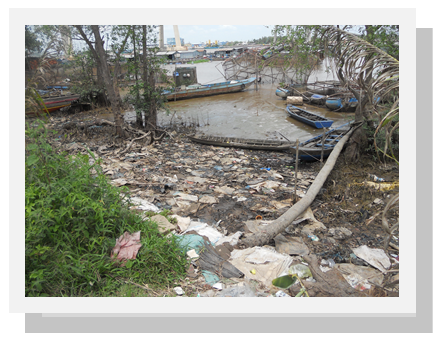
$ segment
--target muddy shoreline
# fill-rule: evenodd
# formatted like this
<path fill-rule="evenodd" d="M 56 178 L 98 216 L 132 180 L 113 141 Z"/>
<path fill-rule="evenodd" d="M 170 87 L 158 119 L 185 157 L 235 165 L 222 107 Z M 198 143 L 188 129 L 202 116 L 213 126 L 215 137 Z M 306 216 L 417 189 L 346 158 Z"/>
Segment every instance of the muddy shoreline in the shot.
<path fill-rule="evenodd" d="M 250 233 L 248 221 L 272 221 L 288 210 L 294 203 L 293 193 L 295 181 L 294 171 L 295 163 L 293 157 L 287 153 L 215 147 L 193 143 L 186 137 L 193 129 L 177 126 L 168 130 L 169 134 L 161 141 L 147 146 L 136 145 L 123 155 L 119 154 L 118 145 L 112 141 L 111 134 L 98 126 L 88 137 L 78 132 L 67 139 L 61 133 L 63 124 L 71 121 L 84 122 L 93 119 L 92 113 L 82 113 L 74 115 L 53 115 L 48 123 L 49 128 L 59 130 L 60 134 L 52 136 L 53 145 L 71 153 L 81 152 L 86 146 L 98 157 L 103 159 L 103 170 L 115 184 L 129 187 L 132 197 L 142 198 L 162 209 L 167 209 L 180 216 L 211 225 L 226 236 L 237 232 Z M 382 248 L 387 235 L 381 224 L 382 213 L 387 203 L 399 190 L 399 172 L 396 164 L 384 164 L 376 162 L 372 156 L 363 156 L 357 164 L 346 163 L 343 153 L 310 208 L 315 218 L 323 226 L 313 232 L 316 240 L 305 234 L 306 221 L 291 225 L 285 230 L 284 236 L 300 238 L 309 250 L 309 254 L 323 260 L 331 259 L 337 264 L 352 264 L 362 266 L 369 266 L 368 262 L 353 256 L 353 248 L 365 245 L 371 248 Z M 321 168 L 320 162 L 300 162 L 298 166 L 298 181 L 297 186 L 299 199 L 305 194 Z M 372 287 L 370 295 L 381 296 L 398 296 L 398 283 L 388 285 L 395 273 L 386 273 L 382 286 Z M 370 175 L 381 177 L 391 186 L 385 190 L 377 189 L 370 184 Z M 393 246 L 387 250 L 388 254 L 399 256 L 399 232 L 396 231 L 391 241 Z M 399 214 L 397 209 L 387 215 L 391 223 L 398 221 Z M 345 229 L 351 233 L 346 235 L 341 233 Z M 398 269 L 398 259 L 392 266 Z M 277 246 L 273 240 L 269 247 Z"/>

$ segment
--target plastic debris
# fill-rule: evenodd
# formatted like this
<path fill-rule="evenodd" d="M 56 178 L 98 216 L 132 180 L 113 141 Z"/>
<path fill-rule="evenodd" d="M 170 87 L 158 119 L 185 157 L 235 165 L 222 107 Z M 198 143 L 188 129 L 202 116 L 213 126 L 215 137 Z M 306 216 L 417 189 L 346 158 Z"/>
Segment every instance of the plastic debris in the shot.
<path fill-rule="evenodd" d="M 336 227 L 338 228 L 333 228 L 329 229 L 328 233 L 335 239 L 339 240 L 343 240 L 351 236 L 352 234 L 352 233 L 349 229 L 342 227 Z"/>
<path fill-rule="evenodd" d="M 140 236 L 141 230 L 132 234 L 126 232 L 117 239 L 115 246 L 112 251 L 111 257 L 115 257 L 119 260 L 135 259 L 138 251 L 142 245 L 141 246 L 140 240 Z"/>
<path fill-rule="evenodd" d="M 196 202 L 198 201 L 198 197 L 194 195 L 189 195 L 181 192 L 177 192 L 172 195 L 177 196 L 180 198 L 180 199 L 189 201 Z"/>
<path fill-rule="evenodd" d="M 370 174 L 369 173 L 369 178 L 375 181 L 376 182 L 385 182 L 385 179 L 377 177 L 376 175 Z"/>
<path fill-rule="evenodd" d="M 204 195 L 206 196 L 202 196 L 199 200 L 200 203 L 210 204 L 214 204 L 219 202 L 218 201 L 217 198 L 216 198 L 212 196 Z"/>
<path fill-rule="evenodd" d="M 247 277 L 253 279 L 260 281 L 267 286 L 271 286 L 273 278 L 274 279 L 284 272 L 286 272 L 293 259 L 289 256 L 264 247 L 254 247 L 241 250 L 232 250 L 229 261 Z M 257 270 L 255 275 L 250 272 L 253 269 Z"/>
<path fill-rule="evenodd" d="M 292 297 L 290 296 L 281 290 L 280 289 L 277 293 L 276 291 L 275 297 Z"/>
<path fill-rule="evenodd" d="M 360 258 L 364 260 L 381 271 L 381 272 L 385 273 L 387 269 L 389 269 L 391 265 L 389 258 L 382 249 L 376 249 L 370 248 L 365 245 L 357 248 L 352 249 L 355 255 Z"/>
<path fill-rule="evenodd" d="M 382 274 L 378 271 L 370 267 L 364 266 L 359 266 L 352 264 L 338 264 L 335 266 L 340 272 L 347 281 L 352 287 L 361 291 L 371 288 L 370 282 L 376 285 L 381 286 L 384 278 Z"/>
<path fill-rule="evenodd" d="M 151 211 L 157 213 L 158 213 L 161 211 L 158 207 L 151 203 L 145 200 L 138 197 L 132 197 L 130 200 L 131 203 L 136 206 L 140 209 L 146 211 Z"/>
<path fill-rule="evenodd" d="M 184 292 L 182 288 L 180 287 L 175 287 L 174 290 L 176 294 L 180 296 L 184 294 Z"/>
<path fill-rule="evenodd" d="M 211 286 L 216 289 L 221 290 L 223 289 L 223 284 L 218 282 L 219 283 L 217 283 L 213 285 Z"/>
<path fill-rule="evenodd" d="M 223 237 L 218 240 L 215 244 L 216 246 L 224 243 L 228 243 L 232 246 L 235 246 L 238 242 L 243 233 L 239 231 L 240 232 L 237 232 L 232 235 Z"/>
<path fill-rule="evenodd" d="M 319 265 L 320 270 L 324 273 L 325 273 L 330 270 L 331 270 L 331 268 L 326 266 Z"/>
<path fill-rule="evenodd" d="M 164 234 L 176 229 L 176 227 L 167 220 L 167 218 L 161 215 L 156 215 L 152 217 L 151 216 L 150 220 L 158 225 L 158 229 L 161 234 Z"/>
<path fill-rule="evenodd" d="M 206 283 L 213 286 L 215 284 L 219 282 L 220 278 L 215 274 L 209 271 L 203 270 L 201 272 L 205 279 Z"/>
<path fill-rule="evenodd" d="M 197 222 L 191 222 L 190 225 L 186 231 L 186 233 L 193 231 L 202 236 L 204 236 L 208 237 L 208 238 L 212 244 L 214 244 L 219 240 L 225 236 L 219 232 L 214 228 L 205 223 Z"/>
<path fill-rule="evenodd" d="M 333 268 L 336 264 L 333 259 L 329 259 L 331 258 L 327 259 L 327 261 L 330 267 Z"/>
<path fill-rule="evenodd" d="M 202 236 L 195 234 L 187 234 L 180 236 L 176 236 L 176 239 L 179 246 L 185 253 L 189 251 L 190 250 L 195 250 L 196 253 L 200 253 L 199 252 L 204 245 L 204 239 Z"/>
<path fill-rule="evenodd" d="M 366 181 L 363 183 L 378 190 L 385 191 L 392 190 L 399 186 L 399 184 L 398 182 L 390 183 L 380 183 L 368 181 Z"/>
<path fill-rule="evenodd" d="M 291 255 L 305 255 L 309 254 L 309 250 L 307 246 L 303 242 L 302 237 L 298 237 L 286 236 L 279 233 L 274 239 L 276 246 L 276 250 L 280 253 L 285 253 Z"/>
<path fill-rule="evenodd" d="M 193 248 L 192 250 L 188 251 L 187 250 L 187 254 L 186 252 L 187 256 L 191 258 L 192 259 L 198 258 L 199 256 Z"/>
<path fill-rule="evenodd" d="M 186 231 L 189 226 L 191 222 L 191 218 L 189 217 L 182 217 L 178 215 L 172 215 L 169 217 L 174 218 L 177 220 L 177 225 L 180 231 L 182 232 Z"/>
<path fill-rule="evenodd" d="M 298 264 L 291 266 L 288 270 L 288 274 L 297 276 L 300 278 L 305 278 L 312 277 L 312 274 L 309 268 L 309 267 L 306 266 L 302 264 Z"/>
<path fill-rule="evenodd" d="M 240 283 L 236 285 L 228 288 L 227 288 L 222 291 L 218 293 L 217 297 L 257 297 L 257 296 L 254 290 L 248 285 L 243 283 Z"/>
<path fill-rule="evenodd" d="M 122 186 L 128 183 L 126 179 L 122 178 L 117 178 L 119 179 L 115 179 L 111 181 L 112 184 L 118 187 Z"/>
<path fill-rule="evenodd" d="M 308 235 L 309 238 L 313 241 L 319 241 L 319 238 L 315 235 Z"/>

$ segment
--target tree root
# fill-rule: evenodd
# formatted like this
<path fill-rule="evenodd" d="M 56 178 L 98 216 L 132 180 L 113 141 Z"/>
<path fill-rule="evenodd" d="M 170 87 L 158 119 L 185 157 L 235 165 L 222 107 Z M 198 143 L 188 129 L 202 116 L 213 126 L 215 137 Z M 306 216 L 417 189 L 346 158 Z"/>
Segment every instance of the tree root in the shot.
<path fill-rule="evenodd" d="M 147 133 L 140 137 L 132 139 L 131 141 L 126 148 L 127 149 L 125 149 L 121 152 L 119 153 L 123 154 L 127 152 L 130 148 L 132 145 L 134 141 L 143 139 L 147 137 L 149 137 L 151 142 L 152 139 L 151 138 L 152 133 L 151 132 L 147 132 Z"/>
<path fill-rule="evenodd" d="M 160 141 L 164 138 L 166 134 L 170 134 L 166 131 L 159 131 L 151 130 L 146 132 L 135 128 L 129 125 L 122 126 L 124 131 L 131 140 L 125 149 L 120 153 L 122 154 L 128 152 L 132 146 L 134 142 L 139 140 L 146 139 L 145 145 L 149 145 L 156 141 Z M 81 132 L 86 136 L 88 136 L 90 131 L 90 127 L 97 126 L 107 126 L 116 128 L 116 124 L 110 121 L 103 119 L 96 119 L 92 121 L 84 123 L 69 122 L 63 125 L 62 128 L 65 131 L 74 131 L 76 132 L 71 132 L 70 136 L 74 135 Z M 158 136 L 156 136 L 157 131 L 162 133 Z"/>

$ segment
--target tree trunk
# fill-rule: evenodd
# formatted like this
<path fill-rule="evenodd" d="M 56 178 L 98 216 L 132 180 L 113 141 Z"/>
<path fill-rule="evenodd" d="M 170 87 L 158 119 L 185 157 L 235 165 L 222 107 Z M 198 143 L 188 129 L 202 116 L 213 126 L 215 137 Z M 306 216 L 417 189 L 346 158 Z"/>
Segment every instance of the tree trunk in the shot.
<path fill-rule="evenodd" d="M 134 53 L 134 63 L 135 69 L 134 67 L 135 75 L 135 82 L 138 86 L 138 77 L 139 63 L 139 59 L 137 58 L 136 47 L 136 38 L 135 25 L 133 25 L 132 28 L 133 51 Z M 135 108 L 136 114 L 136 126 L 141 129 L 143 128 L 142 112 L 140 110 L 136 109 Z M 139 87 L 138 89 L 137 87 L 136 98 L 136 103 L 139 103 L 140 99 Z"/>
<path fill-rule="evenodd" d="M 109 68 L 108 68 L 106 55 L 100 33 L 98 25 L 91 25 L 92 31 L 95 37 L 95 45 L 96 53 L 98 57 L 98 67 L 100 68 L 106 88 L 110 100 L 116 126 L 116 133 L 122 137 L 125 137 L 125 133 L 123 129 L 124 121 L 123 114 L 119 105 L 111 77 Z"/>
<path fill-rule="evenodd" d="M 155 131 L 157 127 L 157 119 L 156 98 L 154 95 L 156 85 L 155 82 L 155 72 L 153 68 L 151 62 L 149 65 L 147 62 L 147 32 L 146 25 L 143 25 L 143 74 L 144 88 L 144 92 L 148 94 L 147 98 L 149 99 L 148 112 L 145 117 L 147 129 Z"/>
<path fill-rule="evenodd" d="M 250 235 L 241 240 L 241 244 L 247 247 L 260 246 L 267 244 L 279 234 L 283 232 L 292 222 L 310 206 L 321 189 L 329 174 L 332 170 L 341 151 L 344 145 L 353 132 L 354 128 L 352 128 L 339 142 L 334 148 L 327 161 L 319 173 L 305 196 L 280 217 L 266 227 L 264 231 Z"/>

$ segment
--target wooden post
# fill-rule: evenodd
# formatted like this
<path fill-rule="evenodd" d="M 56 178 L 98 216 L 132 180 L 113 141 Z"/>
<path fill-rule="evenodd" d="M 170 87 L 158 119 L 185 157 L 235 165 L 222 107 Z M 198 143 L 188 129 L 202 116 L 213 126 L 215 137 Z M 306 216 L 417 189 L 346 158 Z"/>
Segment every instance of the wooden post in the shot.
<path fill-rule="evenodd" d="M 324 147 L 325 139 L 326 129 L 324 126 L 323 131 L 321 142 L 322 142 L 321 155 L 320 163 L 323 163 Z"/>
<path fill-rule="evenodd" d="M 299 146 L 299 139 L 297 139 L 296 142 L 296 153 L 295 170 L 295 181 L 294 192 L 293 203 L 296 203 L 297 201 L 297 178 L 298 164 Z"/>
<path fill-rule="evenodd" d="M 256 75 L 255 84 L 255 89 L 257 92 L 258 88 L 258 76 L 257 61 L 257 55 L 255 55 L 255 77 Z"/>

